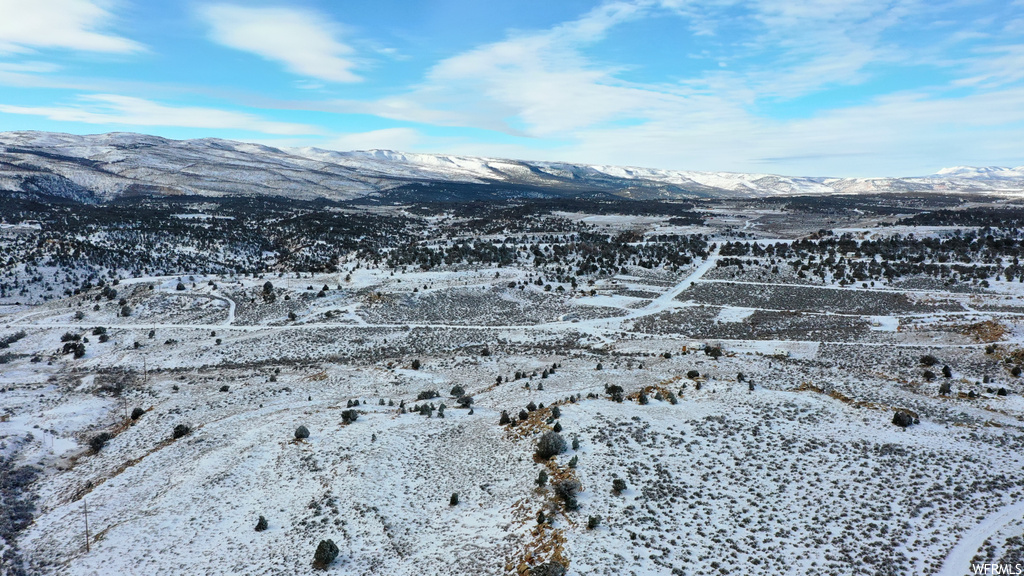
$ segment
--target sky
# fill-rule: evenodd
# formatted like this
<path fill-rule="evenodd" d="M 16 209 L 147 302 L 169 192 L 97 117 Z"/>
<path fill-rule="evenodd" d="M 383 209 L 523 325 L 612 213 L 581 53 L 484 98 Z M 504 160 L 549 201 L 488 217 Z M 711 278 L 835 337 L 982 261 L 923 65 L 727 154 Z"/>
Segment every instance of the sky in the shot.
<path fill-rule="evenodd" d="M 747 172 L 816 176 L 910 176 L 931 174 L 946 166 L 1024 165 L 1024 0 L 622 0 L 607 2 L 575 0 L 377 0 L 373 2 L 287 1 L 0 0 L 0 130 L 40 130 L 87 134 L 126 130 L 178 139 L 216 137 L 287 147 L 312 146 L 334 150 L 380 149 L 688 170 Z"/>

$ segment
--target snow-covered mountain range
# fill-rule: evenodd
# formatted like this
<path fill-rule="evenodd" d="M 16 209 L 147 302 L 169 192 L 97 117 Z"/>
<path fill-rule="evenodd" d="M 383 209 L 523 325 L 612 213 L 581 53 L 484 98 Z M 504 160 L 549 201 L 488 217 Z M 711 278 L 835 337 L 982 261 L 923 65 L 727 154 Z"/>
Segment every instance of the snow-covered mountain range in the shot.
<path fill-rule="evenodd" d="M 341 152 L 313 148 L 285 149 L 220 139 L 176 140 L 130 133 L 114 133 L 86 136 L 28 131 L 0 133 L 0 191 L 94 202 L 135 195 L 230 195 L 263 194 L 305 199 L 324 198 L 341 200 L 384 195 L 408 185 L 418 185 L 415 198 L 425 200 L 442 184 L 460 185 L 464 196 L 467 189 L 483 193 L 500 188 L 503 196 L 616 196 L 636 199 L 841 194 L 887 192 L 981 192 L 1024 193 L 1024 167 L 953 167 L 929 176 L 901 178 L 838 178 L 673 170 L 396 152 L 385 150 Z"/>

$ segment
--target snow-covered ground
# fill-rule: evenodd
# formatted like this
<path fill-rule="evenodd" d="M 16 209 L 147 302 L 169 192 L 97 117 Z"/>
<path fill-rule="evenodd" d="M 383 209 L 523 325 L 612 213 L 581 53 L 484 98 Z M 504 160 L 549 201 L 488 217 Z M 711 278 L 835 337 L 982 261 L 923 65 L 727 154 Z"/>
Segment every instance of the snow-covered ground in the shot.
<path fill-rule="evenodd" d="M 206 275 L 137 277 L 117 283 L 130 313 L 92 290 L 33 306 L 4 306 L 0 316 L 0 481 L 32 467 L 40 476 L 28 485 L 0 491 L 5 507 L 35 499 L 32 520 L 5 542 L 5 572 L 23 564 L 27 574 L 308 574 L 318 542 L 330 538 L 341 550 L 327 574 L 519 574 L 556 560 L 572 574 L 965 574 L 974 558 L 1013 558 L 1024 529 L 1024 385 L 1012 370 L 1024 360 L 1024 291 L 1020 282 L 995 280 L 985 289 L 948 283 L 907 291 L 886 282 L 847 285 L 780 274 L 757 281 L 722 268 L 723 237 L 706 257 L 673 269 L 631 266 L 577 287 L 563 281 L 557 290 L 527 282 L 534 272 L 518 265 L 396 270 L 367 263 L 331 274 Z M 534 458 L 538 438 L 557 427 L 569 446 L 551 459 Z M 596 217 L 601 226 L 660 226 L 660 219 Z M 898 410 L 919 421 L 905 429 L 892 424 Z M 568 480 L 580 482 L 572 499 L 557 495 Z M 525 420 L 514 426 L 499 424 L 503 410 L 517 421 L 523 409 Z M 456 404 L 462 394 L 473 397 L 472 411 Z M 762 247 L 793 241 L 765 237 Z M 309 429 L 309 438 L 295 439 L 299 425 Z M 433 404 L 429 417 L 413 409 Z M 261 515 L 268 529 L 254 530 Z"/>

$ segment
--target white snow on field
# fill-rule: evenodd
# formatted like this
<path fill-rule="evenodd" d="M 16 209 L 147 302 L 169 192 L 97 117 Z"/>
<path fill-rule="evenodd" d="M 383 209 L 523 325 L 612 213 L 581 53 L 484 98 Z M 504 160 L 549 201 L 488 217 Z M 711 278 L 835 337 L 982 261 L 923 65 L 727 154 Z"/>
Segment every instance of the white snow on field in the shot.
<path fill-rule="evenodd" d="M 18 540 L 32 574 L 307 574 L 318 541 L 331 537 L 342 550 L 327 574 L 516 574 L 559 553 L 571 575 L 671 575 L 739 571 L 745 574 L 960 573 L 988 539 L 1018 537 L 1024 488 L 1024 389 L 1010 371 L 1024 337 L 1020 282 L 993 282 L 990 290 L 956 294 L 937 287 L 902 292 L 945 311 L 797 312 L 728 302 L 704 305 L 689 297 L 693 291 L 726 282 L 704 278 L 720 260 L 715 250 L 707 258 L 673 271 L 631 269 L 621 274 L 561 294 L 533 286 L 508 288 L 530 274 L 514 267 L 418 271 L 363 268 L 329 274 L 182 277 L 152 276 L 118 283 L 134 312 L 123 318 L 112 303 L 93 309 L 95 293 L 33 306 L 0 307 L 2 335 L 26 331 L 6 349 L 0 371 L 0 455 L 41 470 L 35 519 Z M 548 462 L 533 459 L 536 441 L 557 422 L 565 439 L 581 442 Z M 580 480 L 579 510 L 567 510 L 552 488 L 555 474 Z M 938 394 L 944 377 L 926 380 L 921 360 L 927 353 L 951 368 L 952 395 Z M 824 298 L 892 293 L 892 289 L 820 286 Z M 989 321 L 1005 328 L 994 349 L 967 329 Z M 61 353 L 65 332 L 89 338 L 83 358 Z M 748 336 L 757 322 L 802 323 L 788 333 Z M 897 409 L 911 410 L 921 422 L 902 430 L 891 423 Z M 498 426 L 502 410 L 516 418 L 526 409 L 529 424 Z M 473 411 L 456 407 L 455 385 L 474 398 Z M 84 550 L 83 510 L 90 507 L 90 550 Z M 114 436 L 96 453 L 88 445 L 102 431 Z M 830 329 L 835 318 L 854 324 L 849 336 Z M 534 483 L 542 467 L 554 476 L 544 488 Z M 737 337 L 696 336 L 708 326 Z M 426 402 L 436 407 L 430 418 L 412 411 Z M 170 437 L 178 423 L 192 426 L 183 438 Z M 262 298 L 267 280 L 278 294 L 272 302 Z M 624 402 L 613 401 L 609 386 L 622 386 Z M 298 425 L 308 426 L 310 438 L 294 440 Z M 265 533 L 253 530 L 260 514 L 269 521 Z M 343 411 L 358 410 L 356 423 L 343 422 Z M 135 407 L 145 411 L 133 422 L 123 415 Z M 611 490 L 615 478 L 628 484 L 620 494 Z M 603 518 L 597 529 L 586 528 L 590 516 Z M 554 520 L 539 528 L 538 511 Z M 613 227 L 643 222 L 609 219 Z M 108 342 L 92 331 L 106 326 Z M 123 393 L 110 385 L 124 377 Z M 418 401 L 430 389 L 441 396 Z M 472 175 L 473 164 L 455 166 Z"/>
<path fill-rule="evenodd" d="M 752 315 L 756 310 L 752 308 L 725 306 L 721 310 L 715 320 L 717 322 L 741 322 Z"/>
<path fill-rule="evenodd" d="M 630 308 L 633 304 L 644 301 L 643 299 L 625 296 L 615 295 L 599 295 L 595 296 L 589 296 L 577 298 L 574 302 L 577 304 L 589 306 L 603 306 L 626 309 Z"/>
<path fill-rule="evenodd" d="M 892 316 L 871 316 L 870 318 L 872 330 L 891 332 L 897 331 L 899 327 L 899 318 Z"/>

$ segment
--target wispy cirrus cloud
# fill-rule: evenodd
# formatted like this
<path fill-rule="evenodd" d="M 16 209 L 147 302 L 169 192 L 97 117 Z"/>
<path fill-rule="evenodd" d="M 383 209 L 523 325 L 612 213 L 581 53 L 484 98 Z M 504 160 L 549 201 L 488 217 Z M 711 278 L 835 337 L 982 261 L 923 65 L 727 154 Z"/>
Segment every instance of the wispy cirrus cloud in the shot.
<path fill-rule="evenodd" d="M 940 149 L 955 150 L 965 157 L 1001 158 L 1012 152 L 1004 143 L 1024 134 L 1023 120 L 1013 104 L 1022 92 L 1007 85 L 1020 79 L 1017 50 L 1008 49 L 974 59 L 948 58 L 942 52 L 945 46 L 904 46 L 898 39 L 909 28 L 936 23 L 948 5 L 923 4 L 917 0 L 815 0 L 796 4 L 782 0 L 685 2 L 642 0 L 609 2 L 575 20 L 545 30 L 510 33 L 505 39 L 475 47 L 434 64 L 411 91 L 368 102 L 335 102 L 330 105 L 340 111 L 367 113 L 398 120 L 498 130 L 521 138 L 518 144 L 472 142 L 446 145 L 461 152 L 531 157 L 531 140 L 545 145 L 543 156 L 586 162 L 623 163 L 681 168 L 772 170 L 774 164 L 813 174 L 876 174 L 882 172 L 927 173 Z M 647 83 L 623 81 L 623 69 L 594 57 L 594 48 L 619 25 L 644 18 L 664 17 L 668 12 L 681 19 L 680 25 L 709 38 L 726 33 L 738 36 L 727 47 L 728 68 L 699 71 L 675 82 Z M 828 107 L 789 119 L 759 113 L 760 103 L 790 100 L 872 81 L 880 66 L 940 66 L 987 90 L 965 95 L 955 82 L 890 92 L 882 91 L 855 104 Z M 947 46 L 965 41 L 962 32 L 982 37 L 985 31 L 962 26 L 949 32 Z M 435 147 L 429 137 L 418 140 L 419 148 Z M 999 130 L 1000 138 L 987 138 L 993 129 Z"/>
<path fill-rule="evenodd" d="M 323 130 L 315 126 L 269 120 L 253 114 L 196 106 L 171 106 L 150 100 L 128 96 L 107 94 L 80 95 L 78 104 L 58 106 L 23 106 L 0 104 L 0 113 L 39 116 L 52 120 L 93 124 L 112 124 L 119 125 L 181 127 L 242 130 L 278 135 L 304 135 L 321 134 Z"/>
<path fill-rule="evenodd" d="M 90 52 L 113 53 L 130 53 L 144 50 L 143 45 L 125 37 L 105 31 L 116 19 L 110 10 L 112 2 L 108 0 L 0 0 L 0 53 L 23 53 L 44 48 L 57 48 Z"/>
<path fill-rule="evenodd" d="M 593 66 L 579 49 L 600 39 L 617 24 L 642 17 L 654 6 L 653 2 L 638 2 L 612 2 L 600 6 L 580 18 L 540 32 L 513 35 L 505 40 L 484 45 L 445 59 L 430 68 L 424 80 L 407 93 L 394 95 L 371 102 L 338 102 L 340 108 L 394 119 L 446 125 L 467 125 L 519 135 L 545 136 L 632 114 L 648 106 L 651 93 L 628 86 L 615 78 L 616 69 Z"/>
<path fill-rule="evenodd" d="M 282 64 L 290 73 L 331 82 L 356 82 L 362 80 L 353 70 L 356 66 L 351 58 L 355 49 L 340 40 L 339 26 L 330 22 L 327 17 L 302 9 L 282 7 L 252 7 L 229 4 L 215 4 L 201 7 L 197 13 L 210 28 L 209 37 L 215 42 L 228 47 L 257 55 L 265 59 Z"/>
<path fill-rule="evenodd" d="M 1024 43 L 1014 45 L 994 46 L 976 49 L 982 57 L 973 59 L 967 65 L 969 76 L 959 79 L 954 83 L 960 86 L 991 87 L 1003 86 L 1024 80 Z"/>

